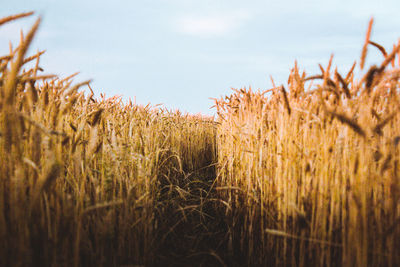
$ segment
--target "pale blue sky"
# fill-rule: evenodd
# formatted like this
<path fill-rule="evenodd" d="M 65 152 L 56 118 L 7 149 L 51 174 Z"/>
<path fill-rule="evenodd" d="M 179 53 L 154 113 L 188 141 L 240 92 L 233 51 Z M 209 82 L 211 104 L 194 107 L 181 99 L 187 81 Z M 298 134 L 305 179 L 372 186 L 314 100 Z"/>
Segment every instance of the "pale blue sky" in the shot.
<path fill-rule="evenodd" d="M 15 0 L 11 1 L 1 0 L 0 17 L 31 10 L 44 17 L 38 34 L 30 50 L 31 55 L 39 49 L 48 50 L 40 63 L 47 73 L 55 73 L 65 77 L 77 71 L 81 71 L 75 82 L 93 78 L 92 86 L 98 96 L 103 91 L 107 96 L 122 95 L 124 99 L 135 98 L 138 104 L 163 104 L 168 108 L 197 113 L 213 114 L 211 97 L 215 98 L 231 93 L 231 88 L 253 87 L 264 90 L 271 87 L 269 75 L 279 84 L 285 83 L 296 58 L 301 69 L 306 69 L 308 74 L 318 73 L 318 63 L 326 65 L 331 53 L 335 54 L 334 64 L 343 72 L 348 70 L 354 61 L 359 58 L 369 18 L 374 15 L 375 22 L 371 39 L 390 49 L 400 36 L 400 0 L 363 1 L 359 0 L 314 1 L 283 0 L 279 1 L 243 0 L 160 0 L 105 1 Z M 27 31 L 35 18 L 28 18 L 0 27 L 0 55 L 7 54 L 9 39 L 17 44 L 20 29 Z M 371 49 L 369 63 L 379 61 L 382 56 L 375 49 Z"/>

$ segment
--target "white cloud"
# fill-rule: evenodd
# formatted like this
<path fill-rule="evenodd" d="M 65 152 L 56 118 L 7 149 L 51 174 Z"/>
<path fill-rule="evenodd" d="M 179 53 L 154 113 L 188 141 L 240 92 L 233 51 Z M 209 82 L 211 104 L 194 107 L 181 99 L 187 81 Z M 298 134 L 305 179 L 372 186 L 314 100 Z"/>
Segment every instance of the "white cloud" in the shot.
<path fill-rule="evenodd" d="M 175 24 L 176 30 L 181 33 L 205 38 L 223 36 L 231 33 L 238 29 L 249 17 L 248 13 L 242 12 L 240 13 L 230 14 L 201 16 L 191 15 L 184 16 L 177 20 Z"/>

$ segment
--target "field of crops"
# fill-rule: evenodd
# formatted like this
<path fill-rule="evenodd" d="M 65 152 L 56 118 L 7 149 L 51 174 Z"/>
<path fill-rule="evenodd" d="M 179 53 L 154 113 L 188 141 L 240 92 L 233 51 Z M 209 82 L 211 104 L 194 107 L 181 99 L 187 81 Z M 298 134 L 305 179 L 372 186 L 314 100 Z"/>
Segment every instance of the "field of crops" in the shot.
<path fill-rule="evenodd" d="M 39 19 L 16 47 L 10 46 L 9 54 L 0 57 L 0 266 L 321 266 L 400 266 L 400 168 L 399 164 L 400 118 L 398 113 L 400 101 L 400 41 L 389 51 L 370 39 L 372 19 L 368 29 L 360 60 L 346 73 L 339 74 L 330 61 L 325 67 L 320 65 L 321 73 L 311 76 L 300 70 L 296 64 L 290 72 L 287 86 L 280 85 L 265 91 L 235 90 L 232 95 L 215 100 L 216 117 L 184 114 L 155 107 L 125 103 L 118 97 L 95 96 L 89 82 L 73 83 L 74 75 L 64 78 L 44 74 L 40 62 L 41 52 L 30 56 L 26 53 L 40 23 Z M 368 49 L 376 49 L 384 56 L 381 64 L 368 67 L 364 64 Z M 27 13 L 0 19 L 0 26 L 19 18 L 31 15 Z M 362 68 L 363 74 L 356 78 L 355 68 Z M 79 91 L 82 87 L 89 88 L 90 94 Z"/>

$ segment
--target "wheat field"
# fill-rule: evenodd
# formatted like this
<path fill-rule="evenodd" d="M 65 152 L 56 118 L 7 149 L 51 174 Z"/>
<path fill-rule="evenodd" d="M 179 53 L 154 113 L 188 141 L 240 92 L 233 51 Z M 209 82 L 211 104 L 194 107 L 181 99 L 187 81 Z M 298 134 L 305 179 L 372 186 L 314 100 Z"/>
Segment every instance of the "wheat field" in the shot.
<path fill-rule="evenodd" d="M 144 106 L 124 102 L 118 97 L 95 96 L 89 82 L 73 83 L 75 74 L 64 78 L 46 74 L 39 63 L 42 52 L 27 56 L 27 51 L 40 25 L 40 17 L 16 47 L 10 46 L 9 54 L 0 57 L 0 266 L 400 266 L 400 187 L 399 166 L 400 118 L 398 111 L 400 102 L 400 41 L 389 51 L 371 40 L 372 18 L 368 27 L 360 58 L 347 73 L 340 74 L 333 65 L 333 57 L 319 74 L 309 75 L 296 64 L 290 71 L 287 86 L 279 85 L 267 90 L 235 89 L 231 95 L 215 99 L 216 117 L 176 113 L 156 106 Z M 380 65 L 364 66 L 369 49 L 377 49 L 383 58 Z M 29 12 L 0 19 L 0 27 L 7 27 L 6 23 L 34 14 Z M 361 75 L 355 75 L 357 67 L 362 70 Z"/>

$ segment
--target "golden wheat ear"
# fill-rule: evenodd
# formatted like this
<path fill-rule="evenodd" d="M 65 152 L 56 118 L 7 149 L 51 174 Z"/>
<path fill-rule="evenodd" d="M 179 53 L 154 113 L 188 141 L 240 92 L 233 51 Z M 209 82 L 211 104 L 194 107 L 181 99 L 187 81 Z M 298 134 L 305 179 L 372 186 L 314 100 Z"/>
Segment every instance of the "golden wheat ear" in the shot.
<path fill-rule="evenodd" d="M 369 23 L 366 35 L 364 44 L 362 50 L 360 62 L 360 65 L 361 71 L 364 67 L 365 61 L 367 53 L 368 44 L 370 43 L 370 37 L 372 29 L 374 19 L 372 17 L 369 22 Z"/>
<path fill-rule="evenodd" d="M 0 19 L 0 27 L 3 24 L 10 22 L 14 20 L 18 20 L 17 19 L 33 15 L 34 13 L 32 10 L 31 12 L 23 13 L 18 14 L 5 17 Z"/>
<path fill-rule="evenodd" d="M 6 103 L 10 105 L 14 104 L 15 89 L 17 82 L 16 78 L 20 69 L 24 63 L 24 57 L 28 49 L 28 48 L 34 37 L 40 24 L 41 18 L 39 17 L 34 24 L 26 36 L 22 41 L 19 47 L 18 54 L 16 60 L 12 63 L 11 68 L 11 72 L 7 76 L 5 84 Z"/>

